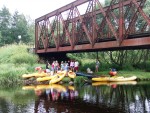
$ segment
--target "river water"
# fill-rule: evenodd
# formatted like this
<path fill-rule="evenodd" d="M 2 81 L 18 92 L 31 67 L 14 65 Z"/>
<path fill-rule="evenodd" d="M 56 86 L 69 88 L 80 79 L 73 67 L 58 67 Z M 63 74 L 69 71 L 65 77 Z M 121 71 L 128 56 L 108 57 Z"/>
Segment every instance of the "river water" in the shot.
<path fill-rule="evenodd" d="M 80 86 L 55 85 L 46 85 L 28 86 L 10 87 L 0 88 L 0 113 L 150 113 L 150 83 L 148 82 L 142 82 L 112 83 L 106 83 L 96 82 L 98 83 L 88 84 L 84 84 Z"/>

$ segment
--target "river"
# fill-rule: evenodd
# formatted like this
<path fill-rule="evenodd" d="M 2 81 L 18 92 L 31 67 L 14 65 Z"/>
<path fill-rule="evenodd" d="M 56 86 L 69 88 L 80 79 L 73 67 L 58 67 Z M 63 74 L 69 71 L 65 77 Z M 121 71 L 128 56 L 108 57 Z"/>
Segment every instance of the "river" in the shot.
<path fill-rule="evenodd" d="M 99 82 L 91 84 L 86 84 L 79 86 L 57 85 L 59 84 L 53 85 L 44 85 L 30 86 L 8 87 L 3 88 L 2 86 L 0 89 L 0 113 L 150 113 L 150 83 L 148 82 L 137 82 L 133 81 L 135 82 L 119 83 L 105 83 Z"/>

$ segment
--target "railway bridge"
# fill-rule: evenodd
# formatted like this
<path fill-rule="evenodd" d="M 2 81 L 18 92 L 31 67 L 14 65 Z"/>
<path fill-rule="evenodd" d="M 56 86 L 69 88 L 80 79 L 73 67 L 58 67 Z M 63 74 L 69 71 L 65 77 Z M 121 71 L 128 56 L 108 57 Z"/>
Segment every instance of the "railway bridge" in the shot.
<path fill-rule="evenodd" d="M 76 52 L 89 51 L 99 51 L 110 50 L 131 49 L 141 49 L 150 47 L 150 14 L 149 16 L 150 8 L 149 9 L 150 2 L 147 0 L 107 0 L 111 2 L 105 4 L 100 2 L 100 0 L 77 0 L 73 2 L 56 10 L 44 15 L 40 17 L 35 20 L 35 52 L 40 55 L 48 55 L 54 53 L 60 55 L 60 53 Z"/>

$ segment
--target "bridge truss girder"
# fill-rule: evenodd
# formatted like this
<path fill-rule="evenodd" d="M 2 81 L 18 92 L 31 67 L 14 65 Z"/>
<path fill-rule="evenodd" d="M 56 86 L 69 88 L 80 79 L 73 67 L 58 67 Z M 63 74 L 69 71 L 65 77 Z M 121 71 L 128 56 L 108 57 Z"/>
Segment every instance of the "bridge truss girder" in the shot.
<path fill-rule="evenodd" d="M 147 0 L 112 0 L 109 6 L 103 7 L 99 0 L 78 0 L 63 7 L 45 15 L 35 20 L 35 49 L 36 53 L 57 52 L 78 51 L 97 50 L 101 50 L 115 48 L 115 49 L 132 47 L 141 46 L 150 46 L 150 18 L 143 9 L 145 7 Z M 82 7 L 83 4 L 86 8 L 85 13 L 81 14 L 82 10 L 78 10 Z M 137 23 L 140 22 L 140 25 Z"/>

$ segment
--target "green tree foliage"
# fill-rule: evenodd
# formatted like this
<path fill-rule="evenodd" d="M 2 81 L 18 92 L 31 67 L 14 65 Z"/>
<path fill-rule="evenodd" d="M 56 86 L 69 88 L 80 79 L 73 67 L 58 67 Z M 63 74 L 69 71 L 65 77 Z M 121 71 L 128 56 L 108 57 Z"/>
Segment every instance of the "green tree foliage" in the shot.
<path fill-rule="evenodd" d="M 30 42 L 28 41 L 29 46 L 30 45 L 34 45 L 35 41 L 35 24 L 29 17 L 28 21 L 29 25 L 28 23 L 28 33 L 30 40 L 29 38 Z"/>
<path fill-rule="evenodd" d="M 18 14 L 18 12 L 15 12 L 12 19 L 11 34 L 13 41 L 18 43 L 20 40 L 18 38 L 19 35 L 21 35 L 21 41 L 25 43 L 27 43 L 31 40 L 30 39 L 28 32 L 28 24 L 26 19 L 24 15 L 23 14 L 21 15 Z"/>
<path fill-rule="evenodd" d="M 0 9 L 0 29 L 1 35 L 0 39 L 1 43 L 0 41 L 0 46 L 3 46 L 5 44 L 10 44 L 12 40 L 11 39 L 10 33 L 10 29 L 11 15 L 9 11 L 6 7 L 3 7 L 1 11 Z"/>
<path fill-rule="evenodd" d="M 18 38 L 19 35 L 21 35 L 21 42 L 26 44 L 30 44 L 29 43 L 33 45 L 34 43 L 34 22 L 30 20 L 27 20 L 25 16 L 23 14 L 19 14 L 17 10 L 13 15 L 10 14 L 9 9 L 8 9 L 4 6 L 0 11 L 0 46 L 5 46 L 3 45 L 8 44 L 19 43 L 20 40 Z"/>

